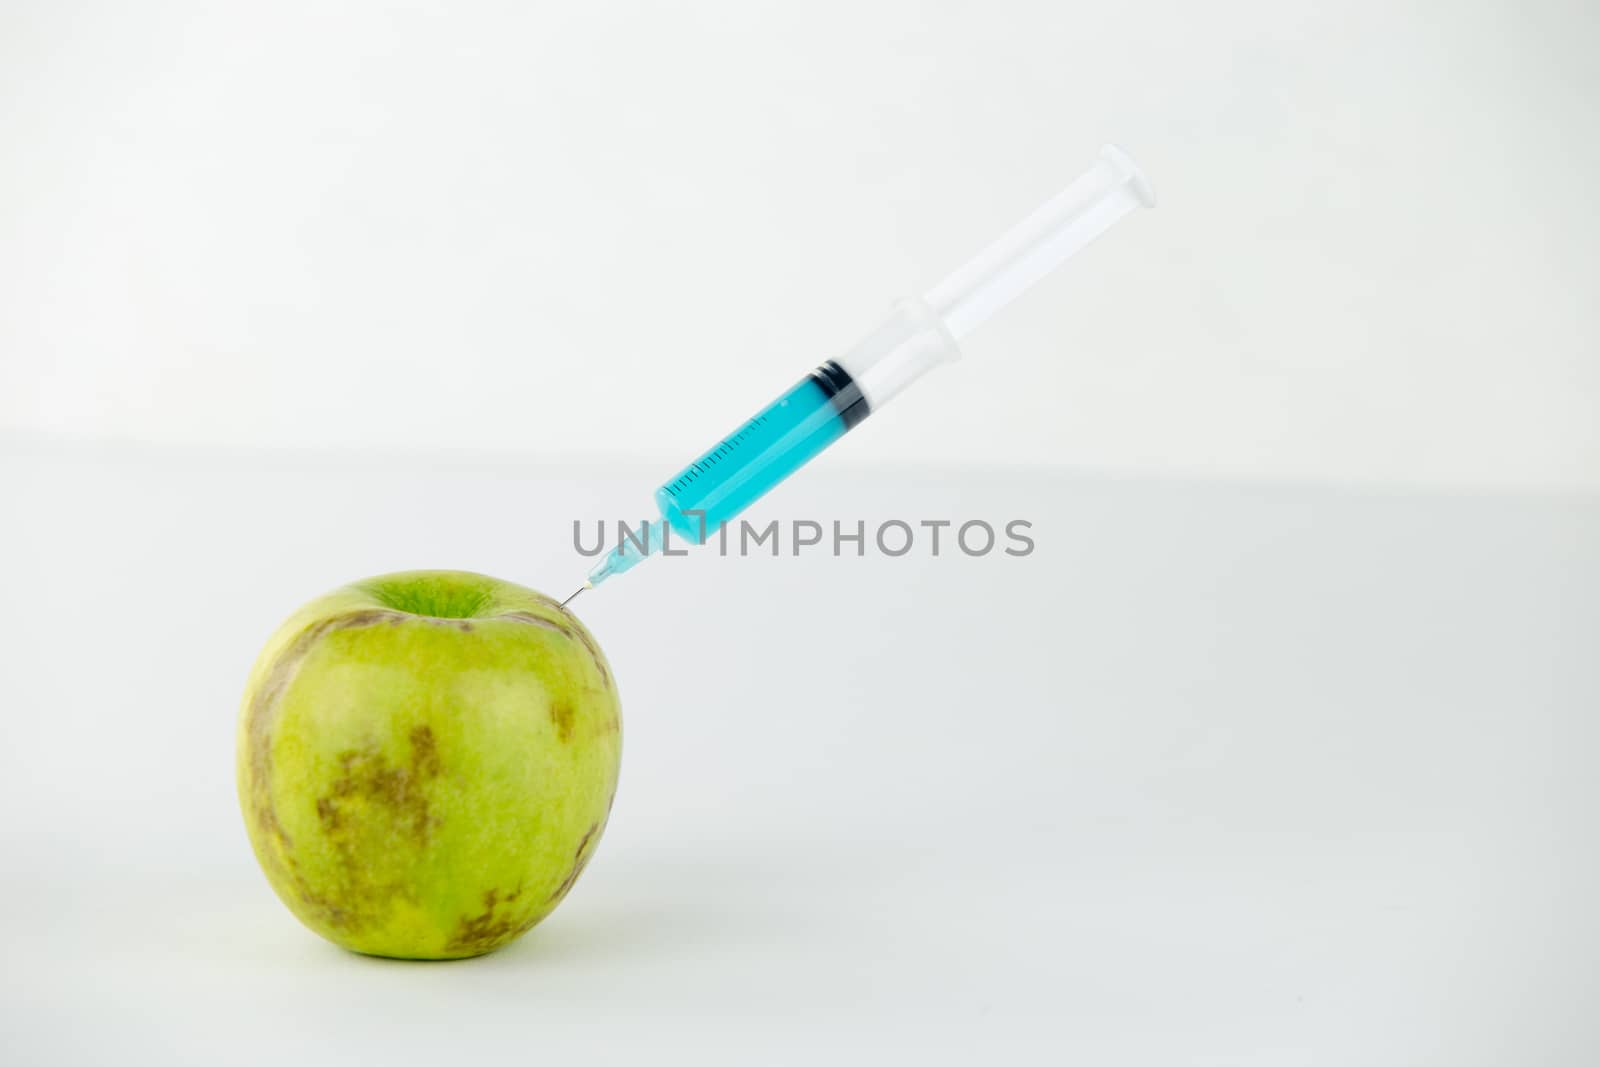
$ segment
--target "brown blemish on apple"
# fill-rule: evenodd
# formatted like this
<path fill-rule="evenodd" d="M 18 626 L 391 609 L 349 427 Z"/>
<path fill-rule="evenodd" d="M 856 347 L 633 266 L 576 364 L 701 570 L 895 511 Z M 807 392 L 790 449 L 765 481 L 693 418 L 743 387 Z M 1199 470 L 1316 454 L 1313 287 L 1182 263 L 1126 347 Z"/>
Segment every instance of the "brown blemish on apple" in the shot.
<path fill-rule="evenodd" d="M 413 769 L 426 778 L 433 778 L 439 775 L 441 767 L 436 740 L 430 726 L 426 723 L 415 727 L 408 736 L 413 749 Z"/>
<path fill-rule="evenodd" d="M 330 797 L 322 797 L 317 800 L 316 805 L 318 816 L 326 829 L 331 833 L 339 832 L 343 824 L 337 804 Z"/>
<path fill-rule="evenodd" d="M 547 902 L 551 907 L 559 903 L 571 889 L 587 864 L 593 853 L 592 844 L 596 843 L 601 824 L 595 822 L 584 835 L 575 852 L 573 864 L 568 874 L 552 893 Z"/>
<path fill-rule="evenodd" d="M 586 630 L 579 628 L 573 634 L 584 645 L 595 665 L 604 684 L 609 688 L 611 684 L 611 679 L 606 661 L 592 637 Z"/>
<path fill-rule="evenodd" d="M 396 620 L 408 617 L 415 618 L 429 625 L 438 627 L 455 628 L 465 633 L 474 632 L 475 626 L 471 621 L 459 618 L 422 615 L 400 615 Z"/>
<path fill-rule="evenodd" d="M 280 654 L 252 700 L 245 721 L 245 740 L 248 758 L 250 793 L 257 820 L 263 832 L 285 852 L 292 847 L 292 842 L 277 817 L 271 795 L 271 729 L 279 701 L 313 647 L 323 636 L 332 631 L 369 626 L 383 621 L 400 622 L 404 616 L 394 612 L 381 610 L 363 610 L 321 621 L 310 626 L 299 634 L 285 651 Z"/>
<path fill-rule="evenodd" d="M 408 764 L 392 767 L 378 749 L 352 750 L 338 754 L 341 774 L 331 784 L 331 793 L 317 800 L 317 812 L 331 840 L 342 848 L 348 845 L 343 831 L 363 829 L 353 825 L 346 807 L 363 814 L 372 806 L 381 807 L 390 819 L 396 820 L 419 845 L 427 845 L 432 830 L 440 821 L 430 813 L 425 786 L 442 772 L 436 741 L 430 726 L 423 724 L 410 731 L 411 758 Z M 364 819 L 370 829 L 373 818 Z"/>
<path fill-rule="evenodd" d="M 424 723 L 409 731 L 410 757 L 404 764 L 391 765 L 379 749 L 351 750 L 338 754 L 339 774 L 315 806 L 325 839 L 340 855 L 336 885 L 326 893 L 315 890 L 299 872 L 292 852 L 285 855 L 290 879 L 302 904 L 337 929 L 350 931 L 381 920 L 395 899 L 410 896 L 409 886 L 380 878 L 365 859 L 374 841 L 388 841 L 402 833 L 425 847 L 440 819 L 430 813 L 425 785 L 442 774 L 442 763 L 432 728 Z"/>
<path fill-rule="evenodd" d="M 244 725 L 245 763 L 250 805 L 260 832 L 253 840 L 259 860 L 292 888 L 306 908 L 325 917 L 332 926 L 348 929 L 361 924 L 362 916 L 354 907 L 363 896 L 358 892 L 338 902 L 316 891 L 299 868 L 293 842 L 279 819 L 272 795 L 272 730 L 282 697 L 316 644 L 330 632 L 384 624 L 398 625 L 408 617 L 404 613 L 368 608 L 316 622 L 300 632 L 277 658 L 248 706 Z M 316 808 L 325 826 L 342 825 L 341 815 L 331 798 L 322 798 Z M 437 767 L 436 752 L 424 762 Z M 430 748 L 432 731 L 422 747 Z"/>
<path fill-rule="evenodd" d="M 570 636 L 568 628 L 561 624 L 531 612 L 525 611 L 513 611 L 496 616 L 497 618 L 515 622 L 536 625 Z"/>
<path fill-rule="evenodd" d="M 611 677 L 605 659 L 591 635 L 580 626 L 575 627 L 526 611 L 513 611 L 496 617 L 506 620 L 542 626 L 557 632 L 583 645 L 595 665 L 604 685 L 611 686 Z"/>
<path fill-rule="evenodd" d="M 565 701 L 557 700 L 550 703 L 549 710 L 549 716 L 556 729 L 559 740 L 564 743 L 569 742 L 571 738 L 575 714 L 571 705 Z"/>
<path fill-rule="evenodd" d="M 509 906 L 516 901 L 522 890 L 520 886 L 502 898 L 495 888 L 483 894 L 483 913 L 460 920 L 445 948 L 447 952 L 477 955 L 490 951 L 518 937 L 537 923 L 542 914 L 526 917 L 509 914 L 496 915 L 501 904 Z"/>

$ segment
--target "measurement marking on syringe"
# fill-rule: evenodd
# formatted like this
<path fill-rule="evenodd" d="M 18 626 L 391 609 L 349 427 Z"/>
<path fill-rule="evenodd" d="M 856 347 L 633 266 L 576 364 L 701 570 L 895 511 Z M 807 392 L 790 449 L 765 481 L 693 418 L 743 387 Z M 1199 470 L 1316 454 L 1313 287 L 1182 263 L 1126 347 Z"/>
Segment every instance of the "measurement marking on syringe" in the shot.
<path fill-rule="evenodd" d="M 690 464 L 674 481 L 665 486 L 667 492 L 674 497 L 691 482 L 698 480 L 699 474 L 710 474 L 710 468 L 732 455 L 743 442 L 759 427 L 766 423 L 767 415 L 763 414 L 757 416 L 738 431 L 723 440 L 709 452 Z"/>

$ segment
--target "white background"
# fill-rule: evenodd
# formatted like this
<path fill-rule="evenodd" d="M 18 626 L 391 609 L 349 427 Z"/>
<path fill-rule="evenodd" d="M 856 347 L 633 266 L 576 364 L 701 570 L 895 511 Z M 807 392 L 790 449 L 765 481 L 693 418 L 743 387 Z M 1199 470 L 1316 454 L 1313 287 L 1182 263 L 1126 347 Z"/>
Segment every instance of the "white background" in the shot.
<path fill-rule="evenodd" d="M 1120 141 L 1141 161 L 1163 198 L 969 341 L 966 363 L 925 383 L 837 462 L 905 460 L 1506 487 L 1600 486 L 1600 304 L 1596 304 L 1600 11 L 1591 2 L 1223 0 L 1193 3 L 100 3 L 10 0 L 0 13 L 0 427 L 113 440 L 490 449 L 535 456 L 645 457 L 667 469 L 873 325 L 893 298 L 925 289 L 1089 165 L 1102 141 Z"/>
<path fill-rule="evenodd" d="M 1589 1067 L 1599 1061 L 1600 802 L 1592 767 L 1600 739 L 1600 501 L 1596 14 L 1593 3 L 824 4 L 109 4 L 0 0 L 0 988 L 0 1059 L 22 1063 L 1012 1063 Z M 620 681 L 626 734 L 622 784 L 604 844 L 563 907 L 513 947 L 475 962 L 420 966 L 350 956 L 303 930 L 273 896 L 250 853 L 233 794 L 233 718 L 248 667 L 276 623 L 309 597 L 361 576 L 414 567 L 467 567 L 565 596 L 581 579 L 571 519 L 637 518 L 662 476 L 1075 176 L 1110 139 L 1135 153 L 1162 197 L 971 339 L 964 363 L 929 378 L 751 511 L 751 519 L 1032 521 L 1031 557 L 833 555 L 658 560 L 574 602 Z"/>

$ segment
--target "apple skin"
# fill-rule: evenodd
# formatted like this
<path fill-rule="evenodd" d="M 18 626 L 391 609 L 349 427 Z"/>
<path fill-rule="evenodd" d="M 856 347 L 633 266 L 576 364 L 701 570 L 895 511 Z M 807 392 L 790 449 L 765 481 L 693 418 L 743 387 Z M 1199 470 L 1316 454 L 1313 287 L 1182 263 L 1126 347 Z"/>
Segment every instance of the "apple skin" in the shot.
<path fill-rule="evenodd" d="M 386 575 L 347 585 L 302 607 L 271 637 L 252 670 L 241 709 L 237 738 L 237 789 L 253 849 L 273 889 L 305 926 L 338 945 L 364 954 L 415 959 L 463 958 L 489 952 L 519 937 L 558 906 L 592 856 L 604 831 L 621 764 L 620 704 L 608 664 L 589 632 L 553 599 L 516 585 L 468 572 L 422 571 Z"/>

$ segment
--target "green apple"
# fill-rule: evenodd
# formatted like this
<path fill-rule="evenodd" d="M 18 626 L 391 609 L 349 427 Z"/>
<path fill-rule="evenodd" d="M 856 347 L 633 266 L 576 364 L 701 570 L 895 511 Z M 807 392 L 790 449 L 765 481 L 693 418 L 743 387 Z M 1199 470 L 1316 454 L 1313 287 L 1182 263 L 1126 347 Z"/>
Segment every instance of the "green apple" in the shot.
<path fill-rule="evenodd" d="M 558 906 L 593 855 L 606 824 L 620 769 L 620 704 L 608 664 L 589 632 L 553 599 L 513 584 L 466 572 L 433 571 L 391 574 L 351 584 L 302 607 L 271 638 L 252 669 L 236 736 L 239 798 L 255 853 L 274 891 L 307 927 L 343 947 L 366 954 L 419 959 L 461 958 L 486 953 L 517 938 Z"/>

